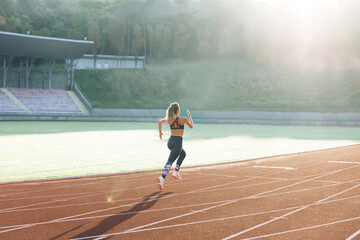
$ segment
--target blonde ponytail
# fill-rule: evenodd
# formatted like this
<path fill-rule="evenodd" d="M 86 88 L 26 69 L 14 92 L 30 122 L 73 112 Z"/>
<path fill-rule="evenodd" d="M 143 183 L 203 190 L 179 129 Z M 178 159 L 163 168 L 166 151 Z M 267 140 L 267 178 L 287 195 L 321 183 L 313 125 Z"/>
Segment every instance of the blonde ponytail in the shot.
<path fill-rule="evenodd" d="M 175 120 L 177 116 L 177 112 L 180 108 L 179 104 L 176 102 L 173 103 L 172 102 L 168 108 L 167 108 L 165 121 L 170 124 L 172 124 Z"/>

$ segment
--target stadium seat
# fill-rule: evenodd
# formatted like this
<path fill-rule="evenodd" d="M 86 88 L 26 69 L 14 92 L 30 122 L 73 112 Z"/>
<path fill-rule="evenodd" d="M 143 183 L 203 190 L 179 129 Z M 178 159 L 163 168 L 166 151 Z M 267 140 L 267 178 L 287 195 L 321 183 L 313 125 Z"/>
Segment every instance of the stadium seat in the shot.
<path fill-rule="evenodd" d="M 65 90 L 55 89 L 35 89 L 13 88 L 8 88 L 8 90 L 22 102 L 26 106 L 34 113 L 41 114 L 77 114 L 82 115 L 82 112 L 69 95 Z"/>
<path fill-rule="evenodd" d="M 4 92 L 0 90 L 0 113 L 24 113 L 25 111 L 21 108 L 8 97 Z"/>

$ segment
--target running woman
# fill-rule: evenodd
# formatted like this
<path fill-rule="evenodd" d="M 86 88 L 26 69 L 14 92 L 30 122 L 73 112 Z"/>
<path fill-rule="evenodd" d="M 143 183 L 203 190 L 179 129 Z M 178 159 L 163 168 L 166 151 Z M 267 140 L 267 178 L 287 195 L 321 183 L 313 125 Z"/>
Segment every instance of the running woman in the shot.
<path fill-rule="evenodd" d="M 166 114 L 166 118 L 159 120 L 158 124 L 159 134 L 160 139 L 162 140 L 162 124 L 167 122 L 170 126 L 171 132 L 171 136 L 168 140 L 167 146 L 171 151 L 167 162 L 163 170 L 162 176 L 158 177 L 158 188 L 163 191 L 164 187 L 164 183 L 166 176 L 170 170 L 173 162 L 177 159 L 175 170 L 172 176 L 179 180 L 183 180 L 179 172 L 182 163 L 186 155 L 185 151 L 182 147 L 183 136 L 184 132 L 184 124 L 186 124 L 189 128 L 193 128 L 193 122 L 189 110 L 187 110 L 187 114 L 188 118 L 184 117 L 179 117 L 180 111 L 180 107 L 178 103 L 174 101 L 168 108 Z"/>

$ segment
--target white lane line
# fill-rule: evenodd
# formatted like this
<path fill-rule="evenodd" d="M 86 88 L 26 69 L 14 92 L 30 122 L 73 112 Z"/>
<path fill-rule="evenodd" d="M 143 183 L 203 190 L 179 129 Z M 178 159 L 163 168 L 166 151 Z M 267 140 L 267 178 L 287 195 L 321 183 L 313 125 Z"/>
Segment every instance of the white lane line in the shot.
<path fill-rule="evenodd" d="M 66 202 L 67 201 L 78 199 L 90 197 L 97 195 L 99 194 L 97 193 L 93 194 L 82 194 L 81 196 L 73 197 L 65 199 L 60 200 L 58 199 L 53 200 L 44 202 L 37 203 L 25 205 L 9 208 L 4 209 L 0 210 L 0 213 L 11 212 L 16 211 L 27 210 L 28 207 L 32 207 L 41 205 L 53 203 L 57 202 L 62 201 Z"/>
<path fill-rule="evenodd" d="M 197 224 L 201 224 L 220 221 L 224 221 L 234 219 L 247 217 L 260 215 L 279 212 L 295 209 L 306 206 L 310 206 L 319 205 L 336 202 L 347 200 L 360 197 L 360 195 L 356 195 L 358 196 L 347 197 L 345 198 L 332 200 L 320 203 L 319 204 L 315 203 L 308 205 L 299 206 L 291 207 L 283 209 L 279 209 L 265 212 L 260 212 L 234 216 L 221 218 L 204 220 L 178 224 L 169 225 L 165 226 L 151 228 L 141 229 L 130 232 L 120 232 L 101 235 L 90 236 L 78 238 L 72 238 L 71 240 L 89 239 L 96 238 L 102 239 L 108 237 L 119 235 L 128 234 L 147 231 L 153 231 L 163 229 L 179 227 L 188 226 Z"/>
<path fill-rule="evenodd" d="M 130 206 L 140 203 L 138 202 L 136 203 L 129 204 L 125 205 L 122 205 L 114 207 L 107 208 L 94 211 L 85 212 L 80 214 L 70 216 L 56 219 L 51 220 L 45 223 L 56 223 L 56 222 L 64 220 L 78 217 L 96 213 L 108 211 L 117 209 L 128 206 Z M 3 233 L 18 230 L 34 226 L 39 225 L 39 223 L 32 223 L 28 224 L 25 224 L 21 226 L 14 228 L 1 231 L 0 230 L 0 234 Z M 201 189 L 195 190 L 188 192 L 180 194 L 175 194 L 166 196 L 161 199 L 164 199 L 174 197 L 179 196 L 177 195 L 182 195 L 191 193 L 195 193 L 197 191 L 205 190 L 208 188 L 203 188 Z M 247 179 L 240 180 L 243 181 L 252 180 L 249 178 Z M 233 181 L 235 182 L 231 182 L 231 183 L 240 182 L 238 181 Z M 218 186 L 222 186 L 224 184 L 222 184 Z"/>
<path fill-rule="evenodd" d="M 104 191 L 98 192 L 100 191 L 94 192 L 84 193 L 78 194 L 80 193 L 59 195 L 58 196 L 72 195 L 76 195 L 76 197 L 69 198 L 63 199 L 58 199 L 46 201 L 43 202 L 26 205 L 19 206 L 10 208 L 0 209 L 0 213 L 7 212 L 11 212 L 14 210 L 18 210 L 16 211 L 22 210 L 26 211 L 28 210 L 32 210 L 32 208 L 29 209 L 28 207 L 39 206 L 61 201 L 69 201 L 69 200 L 85 198 L 92 196 L 96 196 L 101 194 L 110 193 L 115 193 L 121 191 L 131 190 L 152 187 L 155 185 L 153 184 L 149 184 L 138 187 L 125 189 L 124 189 L 117 191 Z M 23 198 L 22 200 L 27 199 L 34 198 L 32 197 L 28 198 Z M 21 199 L 11 199 L 14 200 L 19 200 Z M 189 183 L 182 183 L 185 184 L 191 184 Z M 188 180 L 192 178 L 189 178 L 185 180 Z M 106 201 L 102 201 L 103 204 Z M 89 204 L 94 204 L 94 202 L 93 202 Z M 87 204 L 86 202 L 82 205 Z M 138 198 L 141 199 L 143 198 Z M 40 208 L 35 208 L 38 209 Z"/>
<path fill-rule="evenodd" d="M 70 219 L 82 216 L 100 212 L 117 209 L 126 206 L 130 206 L 133 204 L 130 204 L 126 205 L 122 205 L 105 209 L 96 210 L 89 212 L 87 212 L 71 216 L 60 218 L 48 221 L 44 223 L 55 223 L 60 222 L 64 220 Z M 1 231 L 0 232 L 1 233 L 3 233 L 18 230 L 30 227 L 45 224 L 43 223 L 32 223 L 28 224 L 20 225 L 21 226 L 17 227 Z M 151 201 L 146 201 L 149 202 Z M 139 203 L 141 203 L 140 201 Z"/>
<path fill-rule="evenodd" d="M 214 206 L 213 206 L 210 208 L 201 209 L 196 211 L 191 211 L 187 213 L 174 217 L 168 218 L 158 221 L 154 222 L 144 225 L 140 226 L 130 229 L 123 231 L 126 232 L 130 232 L 138 229 L 147 227 L 161 223 L 175 219 L 176 219 L 191 215 L 205 211 L 218 207 L 224 206 L 241 200 L 243 199 L 237 199 L 235 200 L 231 200 L 225 203 Z M 213 186 L 198 190 L 192 191 L 189 193 L 196 193 L 204 191 L 215 188 L 223 187 L 223 186 L 249 180 L 252 178 L 249 179 L 245 179 L 232 182 L 218 185 L 219 186 Z M 275 173 L 270 173 L 272 174 L 268 174 L 266 175 L 271 175 Z M 253 197 L 257 195 L 254 195 L 250 197 Z M 242 198 L 244 199 L 248 198 L 247 196 L 246 198 Z"/>
<path fill-rule="evenodd" d="M 126 179 L 121 179 L 116 181 L 110 180 L 102 181 L 96 181 L 96 180 L 92 182 L 77 184 L 72 184 L 55 187 L 48 187 L 40 189 L 35 190 L 33 189 L 21 192 L 22 191 L 17 191 L 14 193 L 10 193 L 5 195 L 7 196 L 11 196 L 24 194 L 38 192 L 44 192 L 44 191 L 60 189 L 73 188 L 85 186 L 90 185 L 97 185 L 114 184 L 118 184 L 124 182 L 126 182 Z M 143 180 L 150 179 L 154 179 L 152 178 L 145 178 L 141 180 Z M 57 183 L 61 184 L 61 180 Z M 130 180 L 131 183 L 134 180 Z M 41 197 L 43 196 L 39 196 L 37 197 Z"/>
<path fill-rule="evenodd" d="M 150 212 L 154 212 L 167 210 L 194 207 L 208 205 L 223 203 L 234 200 L 248 200 L 248 198 L 244 197 L 246 198 L 236 199 L 232 199 L 220 201 L 204 203 L 189 205 L 185 205 L 177 207 L 162 208 L 158 209 L 141 211 L 128 212 L 116 214 L 99 215 L 90 217 L 77 218 L 73 218 L 64 220 L 60 220 L 55 222 L 49 221 L 44 222 L 32 223 L 30 224 L 43 225 L 55 223 L 75 221 L 92 219 L 99 218 L 103 218 L 113 216 L 130 214 L 134 213 L 134 214 Z M 254 198 L 255 199 L 265 198 L 275 196 L 295 193 L 303 191 L 310 191 L 322 188 L 335 186 L 341 184 L 330 184 L 332 185 L 329 185 L 298 190 L 273 194 L 265 195 Z M 0 229 L 5 229 L 25 226 L 29 224 L 20 224 L 22 225 L 18 225 L 6 226 L 0 227 Z M 360 195 L 356 195 L 358 196 L 354 196 L 337 200 L 331 200 L 326 203 L 330 202 L 343 200 L 355 198 L 359 197 Z M 281 209 L 283 210 L 287 210 L 301 207 L 303 206 L 299 206 L 297 207 L 293 207 L 285 209 Z M 130 205 L 135 207 L 136 202 Z M 122 207 L 129 206 L 130 204 L 128 205 L 122 205 Z M 345 184 L 351 182 L 351 181 L 344 183 L 340 183 Z M 190 210 L 193 211 L 197 211 L 195 210 Z"/>
<path fill-rule="evenodd" d="M 222 177 L 233 178 L 239 178 L 239 175 L 237 176 L 232 175 L 218 174 L 202 173 L 190 173 L 193 174 L 199 175 L 212 176 Z"/>
<path fill-rule="evenodd" d="M 247 187 L 254 186 L 265 185 L 267 184 L 278 183 L 283 181 L 302 180 L 307 177 L 318 176 L 322 174 L 318 174 L 314 175 L 311 175 L 300 178 L 295 178 L 291 179 L 285 178 L 273 178 L 276 179 L 281 179 L 278 181 L 269 182 L 263 183 L 246 185 L 224 188 L 225 185 L 230 185 L 232 184 L 259 178 L 267 178 L 269 177 L 253 176 L 244 176 L 248 178 L 220 185 L 210 187 L 206 190 L 204 189 L 200 191 L 196 190 L 196 193 L 201 193 L 214 191 L 218 191 L 218 189 L 211 189 L 216 187 L 217 188 L 222 187 L 221 190 L 226 190 L 230 189 Z M 104 203 L 104 201 L 93 202 L 89 203 L 90 202 L 83 203 L 63 205 L 53 206 L 48 207 L 30 208 L 25 208 L 27 207 L 51 203 L 54 201 L 49 201 L 36 204 L 21 206 L 10 208 L 0 210 L 0 213 L 7 212 L 11 212 L 30 211 L 46 209 L 51 208 L 58 208 L 78 206 L 85 205 L 91 205 Z M 50 197 L 72 195 L 78 195 L 79 199 L 89 196 L 84 193 L 79 196 L 79 194 L 74 194 L 54 195 Z M 143 198 L 135 198 L 131 199 L 124 199 L 118 200 L 115 202 L 131 201 L 136 200 L 140 200 Z M 95 193 L 94 195 L 98 194 L 102 194 L 109 193 L 109 191 L 101 191 L 99 192 L 89 192 L 89 194 Z M 194 191 L 190 191 L 192 192 L 187 192 L 178 195 L 184 195 L 194 193 Z M 332 183 L 344 183 L 342 182 L 325 181 Z M 117 191 L 111 191 L 115 193 L 119 191 Z M 15 200 L 21 200 L 19 199 L 12 199 Z M 352 182 L 351 180 L 346 182 Z M 32 198 L 38 198 L 37 196 Z M 28 199 L 27 197 L 22 199 Z M 272 175 L 273 173 L 269 174 Z M 65 199 L 70 200 L 71 199 Z M 57 201 L 59 200 L 54 200 Z"/>
<path fill-rule="evenodd" d="M 284 167 L 272 166 L 268 166 L 254 165 L 255 168 L 264 168 L 279 169 L 292 170 L 295 168 L 289 167 Z"/>
<path fill-rule="evenodd" d="M 179 206 L 175 207 L 171 207 L 156 209 L 147 210 L 141 211 L 137 211 L 129 212 L 125 211 L 120 213 L 114 214 L 99 215 L 87 217 L 75 218 L 61 220 L 54 222 L 47 221 L 45 222 L 39 222 L 35 224 L 37 225 L 44 225 L 56 223 L 68 222 L 86 220 L 93 219 L 110 217 L 115 216 L 119 216 L 135 214 L 146 213 L 156 212 L 163 211 L 167 211 L 175 209 L 189 208 L 203 206 L 222 203 L 230 200 L 223 200 L 225 201 L 212 202 L 196 204 Z M 5 229 L 19 227 L 25 226 L 28 224 L 22 224 L 20 225 L 2 226 L 0 229 Z M 350 197 L 353 198 L 355 197 Z"/>
<path fill-rule="evenodd" d="M 359 230 L 347 238 L 345 239 L 347 240 L 351 240 L 355 238 L 356 236 L 360 235 L 360 228 Z"/>
<path fill-rule="evenodd" d="M 253 180 L 258 178 L 261 177 L 267 177 L 275 174 L 282 173 L 284 172 L 282 171 L 275 171 L 277 172 L 267 173 L 264 175 L 258 174 L 260 175 L 248 176 L 243 176 L 246 177 L 250 177 L 244 179 L 231 182 L 214 186 L 212 186 L 205 188 L 197 190 L 195 190 L 187 193 L 194 193 L 203 192 L 207 191 L 211 189 L 216 189 L 216 190 L 227 185 L 229 185 L 245 181 Z M 299 168 L 304 168 L 311 167 L 316 165 L 320 165 L 322 163 L 318 163 L 307 166 L 301 167 Z M 289 180 L 291 180 L 290 178 Z"/>
<path fill-rule="evenodd" d="M 253 199 L 257 199 L 258 198 L 275 196 L 301 192 L 314 190 L 324 188 L 331 187 L 343 184 L 351 183 L 360 180 L 360 177 L 359 179 L 351 180 L 343 182 L 331 182 L 331 184 L 327 185 L 310 188 L 308 188 L 292 191 L 284 192 L 273 194 L 264 195 L 259 197 L 253 197 Z M 42 207 L 38 208 L 22 209 L 18 209 L 6 211 L 3 211 L 9 213 L 16 212 L 33 211 L 58 208 L 71 207 L 89 205 L 98 204 L 102 204 L 105 202 L 103 201 L 100 202 L 82 203 L 64 205 L 56 206 Z M 269 184 L 278 183 L 291 180 L 292 179 L 282 179 L 282 180 L 270 182 L 254 184 L 245 185 L 233 187 L 225 188 L 221 188 L 221 190 L 226 190 L 238 188 L 243 188 L 247 187 L 264 185 Z M 143 199 L 144 198 L 134 198 L 130 199 L 126 199 L 115 201 L 117 203 L 125 201 L 131 201 Z M 196 193 L 202 193 L 216 191 L 220 191 L 217 189 L 214 189 L 210 190 L 206 190 L 198 192 Z M 186 195 L 190 193 L 187 192 L 185 193 L 178 194 L 178 196 L 182 195 Z M 213 203 L 226 202 L 224 201 L 220 201 L 218 202 L 211 202 Z M 136 203 L 131 203 L 132 205 L 136 205 Z M 233 199 L 231 200 L 235 200 L 237 199 Z M 4 227 L 0 227 L 0 229 L 2 228 Z M 123 205 L 126 206 L 128 205 Z M 10 227 L 5 227 L 8 228 Z"/>
<path fill-rule="evenodd" d="M 76 206 L 93 205 L 106 203 L 104 199 L 103 201 L 91 202 L 90 203 L 86 202 L 79 203 L 73 204 L 62 205 L 52 206 L 33 208 L 21 208 L 24 207 L 31 206 L 35 205 L 35 204 L 18 207 L 10 208 L 4 210 L 0 210 L 0 213 L 5 213 L 3 212 L 10 213 L 16 212 L 35 211 L 47 209 L 75 207 Z M 291 179 L 283 179 L 281 180 L 280 180 L 269 182 L 254 184 L 244 185 L 232 187 L 225 188 L 221 188 L 221 190 L 225 190 L 250 187 L 265 185 L 283 182 L 286 181 L 291 181 Z M 134 201 L 144 199 L 142 198 L 132 198 L 134 199 L 129 199 L 115 200 L 114 202 L 118 203 L 126 201 Z M 214 191 L 218 191 L 218 189 L 212 189 L 210 190 L 206 190 L 196 193 L 201 193 Z M 56 201 L 66 201 L 71 199 L 66 199 L 64 200 L 53 200 Z M 190 193 L 185 193 L 177 195 L 185 195 Z M 344 184 L 339 182 L 337 183 L 334 184 Z M 79 197 L 79 198 L 88 197 L 86 196 L 81 196 L 83 197 Z M 331 185 L 325 185 L 328 186 L 333 186 Z M 106 192 L 101 192 L 104 193 L 108 193 Z M 50 203 L 52 202 L 48 202 L 46 203 Z M 324 187 L 326 186 L 321 186 Z"/>
<path fill-rule="evenodd" d="M 286 180 L 284 179 L 291 180 L 303 180 L 307 178 L 313 176 L 311 175 L 307 175 L 309 176 L 297 177 L 299 178 L 293 177 L 295 178 L 288 178 L 282 177 L 284 178 L 276 177 L 257 177 L 258 179 L 275 180 L 273 179 L 282 180 Z M 314 182 L 329 183 L 342 183 L 342 181 L 338 181 L 324 180 L 314 180 Z M 316 176 L 320 175 L 321 174 L 316 174 Z"/>
<path fill-rule="evenodd" d="M 301 181 L 300 182 L 288 185 L 278 188 L 267 191 L 253 195 L 246 197 L 246 199 L 250 199 L 256 197 L 261 196 L 261 195 L 276 191 L 286 188 L 301 184 L 312 180 L 330 175 L 336 173 L 353 168 L 355 167 L 353 166 L 345 168 L 339 170 L 331 171 L 316 177 Z M 179 215 L 175 217 L 165 219 L 140 226 L 123 231 L 125 232 L 129 232 L 142 228 L 144 228 L 161 223 L 172 220 L 191 215 L 195 214 L 202 211 L 203 210 L 210 210 L 208 209 L 202 209 L 193 212 L 189 212 L 185 214 Z M 218 207 L 225 206 L 239 201 L 243 199 L 239 199 L 237 200 L 229 201 L 229 202 L 222 204 L 214 206 L 211 209 Z"/>
<path fill-rule="evenodd" d="M 301 228 L 289 230 L 287 231 L 270 234 L 259 236 L 243 239 L 244 240 L 251 240 L 256 239 L 263 238 L 280 235 L 289 233 L 301 231 L 306 230 L 323 227 L 332 225 L 346 222 L 360 220 L 360 216 L 358 217 L 357 217 L 346 219 L 341 220 L 327 223 L 308 227 Z M 348 239 L 347 239 L 345 240 L 350 240 Z M 360 234 L 360 229 L 359 232 Z M 352 239 L 351 237 L 350 239 Z"/>
<path fill-rule="evenodd" d="M 219 185 L 210 187 L 208 189 L 221 187 L 222 186 L 240 182 L 255 179 L 261 177 L 263 177 L 270 176 L 281 172 L 276 172 L 272 173 L 268 173 L 264 175 L 242 176 L 247 178 L 239 181 L 237 181 L 231 182 L 223 185 Z M 124 178 L 120 178 L 121 181 L 115 181 L 109 180 L 102 182 L 94 182 L 79 184 L 56 187 L 55 189 L 63 188 L 77 187 L 87 185 L 91 185 L 108 183 L 116 183 L 123 182 Z M 53 187 L 50 187 L 46 188 L 40 189 L 36 191 L 32 190 L 29 190 L 25 192 L 19 192 L 8 194 L 5 196 L 16 195 L 26 193 L 32 193 L 40 191 L 44 191 L 50 189 L 54 190 L 54 189 Z M 318 163 L 317 163 L 300 167 L 296 169 L 298 169 L 312 167 L 318 165 L 325 164 L 322 162 Z M 22 200 L 34 198 L 42 198 L 45 196 L 34 196 L 34 197 L 10 199 L 11 200 L 17 200 L 22 199 Z M 131 190 L 136 189 L 145 188 L 151 185 L 152 187 L 153 183 L 149 185 L 139 186 L 140 187 L 125 189 L 126 190 Z M 188 180 L 194 178 L 198 178 L 196 177 L 190 177 L 192 178 L 187 178 L 184 180 Z M 206 189 L 207 188 L 202 188 L 204 189 L 194 190 L 197 191 L 201 191 Z M 8 199 L 0 200 L 1 201 L 5 201 L 10 200 Z M 79 195 L 75 193 L 76 194 L 68 194 L 70 195 Z M 88 192 L 89 194 L 92 193 L 96 193 L 94 192 Z M 190 191 L 192 192 L 188 192 L 188 193 L 192 193 L 195 191 Z M 111 177 L 118 177 L 116 176 L 108 176 Z M 62 196 L 60 195 L 52 195 L 55 196 Z M 316 176 L 320 174 L 318 174 L 313 175 Z M 310 177 L 310 175 L 308 176 L 304 176 L 306 177 Z M 64 194 L 64 196 L 67 195 L 67 194 Z M 191 173 L 187 173 L 185 174 L 189 174 Z M 149 179 L 151 178 L 147 178 L 145 179 Z M 1 210 L 5 210 L 7 209 L 3 209 Z M 100 177 L 103 178 L 105 177 Z M 129 180 L 132 181 L 134 180 Z M 57 181 L 60 182 L 62 181 Z M 86 194 L 88 193 L 83 193 Z"/>
<path fill-rule="evenodd" d="M 260 176 L 270 176 L 281 172 L 277 171 L 272 173 L 268 173 L 264 175 L 259 174 L 249 178 L 237 181 L 234 181 L 226 184 L 222 184 L 215 186 L 208 187 L 192 191 L 187 192 L 182 194 L 179 194 L 169 195 L 161 199 L 171 198 L 169 197 L 175 197 L 179 195 L 189 194 L 203 191 L 204 190 L 221 187 L 222 186 L 236 183 L 244 181 L 248 181 L 254 179 L 255 179 Z M 55 223 L 58 221 L 74 218 L 81 216 L 89 215 L 89 214 L 107 211 L 111 210 L 118 209 L 125 206 L 131 206 L 134 204 L 129 204 L 127 205 L 122 205 L 120 206 L 107 208 L 95 211 L 86 212 L 84 213 L 66 217 L 62 218 L 54 219 L 50 221 L 46 222 L 47 223 Z M 0 231 L 0 233 L 18 230 L 38 225 L 38 223 L 33 223 L 31 224 L 26 224 L 21 227 L 20 227 L 9 229 L 5 231 Z M 297 169 L 304 168 L 312 167 L 314 166 L 323 164 L 323 162 L 319 163 L 317 163 L 308 165 L 306 166 L 300 167 Z M 138 203 L 133 203 L 136 204 Z"/>
<path fill-rule="evenodd" d="M 355 162 L 341 161 L 328 161 L 328 163 L 337 163 L 352 164 L 360 164 L 360 162 Z"/>
<path fill-rule="evenodd" d="M 136 187 L 130 188 L 121 188 L 120 186 L 120 190 L 113 190 L 109 189 L 105 191 L 101 191 L 77 193 L 64 194 L 56 195 L 42 195 L 23 198 L 2 199 L 0 199 L 0 202 L 5 201 L 23 200 L 34 199 L 41 198 L 39 199 L 54 197 L 68 196 L 75 195 L 79 196 L 80 195 L 96 193 L 101 194 L 115 192 L 132 190 L 145 189 L 154 186 L 153 182 L 152 184 L 148 184 Z M 183 180 L 182 183 L 176 183 L 178 186 L 180 184 L 184 185 L 188 184 L 192 184 L 192 182 L 187 182 L 187 181 L 198 177 L 190 177 Z M 110 187 L 113 185 L 117 186 L 115 185 L 119 182 L 110 182 L 113 184 L 111 184 L 106 185 Z M 199 182 L 208 182 L 208 180 L 204 180 L 202 181 L 196 181 Z M 175 185 L 174 181 L 173 183 L 168 183 L 168 185 Z M 34 193 L 30 191 L 29 191 L 29 193 Z M 1 210 L 7 210 L 5 209 L 0 209 Z M 150 178 L 153 179 L 155 178 Z M 48 202 L 43 202 L 46 203 Z"/>
<path fill-rule="evenodd" d="M 52 221 L 33 223 L 32 222 L 33 226 L 39 225 L 43 225 L 55 223 L 68 222 L 84 220 L 85 220 L 108 217 L 115 215 L 113 214 L 108 214 L 110 215 L 101 215 L 90 217 L 77 218 L 73 218 L 56 221 Z M 197 206 L 208 205 L 227 202 L 232 200 L 226 200 L 225 201 L 213 202 L 192 205 L 188 205 L 177 207 L 175 208 L 185 208 Z M 287 192 L 288 194 L 291 193 L 308 190 L 312 190 L 320 188 L 332 186 L 339 185 L 339 184 L 332 184 L 330 185 L 318 187 Z M 17 225 L 0 227 L 0 229 L 17 228 L 26 227 L 30 224 L 24 224 L 22 225 Z M 153 212 L 167 210 L 174 209 L 174 207 L 169 208 L 159 209 L 158 209 L 139 212 L 135 212 L 133 213 L 138 213 Z M 340 201 L 350 199 L 352 199 L 360 196 L 359 194 L 358 196 L 356 196 L 329 201 L 324 203 Z M 289 210 L 292 209 L 301 207 L 303 206 L 299 206 L 297 207 L 293 207 L 285 209 L 275 210 L 267 212 L 268 213 L 279 211 Z M 257 198 L 262 198 L 266 197 L 279 195 L 282 194 L 287 194 L 285 193 L 280 193 L 276 194 L 272 194 L 259 197 Z M 132 214 L 130 213 L 122 213 L 118 214 L 115 214 L 116 215 Z M 135 205 L 136 204 L 130 204 L 126 205 L 123 205 L 122 207 L 126 206 Z M 344 183 L 346 183 L 354 181 L 353 180 L 346 182 L 340 184 L 346 184 Z M 244 200 L 247 198 L 242 198 L 244 199 L 240 199 L 240 200 Z M 233 199 L 233 200 L 237 200 L 238 199 Z"/>
<path fill-rule="evenodd" d="M 112 185 L 121 183 L 126 182 L 133 182 L 136 180 L 132 180 L 128 178 L 126 180 L 126 176 L 116 180 L 111 180 L 101 179 L 101 181 L 97 181 L 94 177 L 94 181 L 89 182 L 85 183 L 74 184 L 72 183 L 68 185 L 63 185 L 62 183 L 63 181 L 62 180 L 56 181 L 50 181 L 57 184 L 62 184 L 62 185 L 61 186 L 53 187 L 48 187 L 40 189 L 35 190 L 33 189 L 29 190 L 27 189 L 19 190 L 15 190 L 15 192 L 11 193 L 5 194 L 7 197 L 10 196 L 18 195 L 37 192 L 41 192 L 51 190 L 59 189 L 72 188 L 85 186 L 92 185 L 101 185 L 110 184 Z M 155 178 L 153 177 L 149 177 L 145 178 L 142 178 L 143 181 L 149 180 Z M 135 188 L 130 188 L 133 189 L 137 189 L 145 186 L 140 186 Z M 31 183 L 25 183 L 27 182 L 21 184 L 26 185 L 33 184 Z M 2 199 L 4 200 L 0 200 L 1 201 L 5 201 L 8 199 Z M 36 197 L 40 198 L 43 196 L 38 196 Z M 37 185 L 41 183 L 38 183 L 34 182 Z M 71 180 L 66 180 L 66 184 L 67 182 Z M 112 175 L 108 177 L 112 178 Z M 90 181 L 88 178 L 86 180 Z M 0 189 L 1 187 L 1 182 L 0 184 Z M 34 197 L 29 197 L 32 198 Z"/>
<path fill-rule="evenodd" d="M 284 217 L 286 217 L 293 214 L 297 212 L 299 212 L 309 207 L 307 206 L 300 208 L 285 214 L 281 216 L 265 222 L 252 227 L 244 230 L 235 234 L 229 236 L 223 239 L 224 240 L 232 239 L 233 238 L 255 229 L 273 222 L 278 220 Z M 320 203 L 334 197 L 344 193 L 360 186 L 360 184 L 357 184 L 357 185 L 342 191 L 328 197 L 320 200 L 314 203 Z"/>
<path fill-rule="evenodd" d="M 138 203 L 134 203 L 132 204 L 122 205 L 120 206 L 107 208 L 94 211 L 86 212 L 79 214 L 61 218 L 51 220 L 45 223 L 55 223 L 59 221 L 70 219 L 95 213 L 103 212 L 121 208 L 127 206 L 131 206 Z M 240 182 L 244 181 L 248 181 L 256 178 L 258 176 L 253 176 L 255 177 L 244 179 L 239 181 L 235 181 L 225 184 L 221 184 L 216 186 L 208 187 L 183 193 L 181 194 L 175 194 L 166 196 L 161 199 L 165 199 L 178 196 L 179 195 L 183 195 L 188 194 L 195 193 L 198 191 L 200 191 L 218 187 L 226 185 Z M 22 229 L 34 226 L 39 225 L 39 223 L 30 223 L 32 224 L 25 224 L 19 227 L 14 228 L 5 230 L 4 231 L 0 231 L 0 234 L 6 232 L 8 232 Z M 271 176 L 271 175 L 279 173 L 278 171 L 274 173 L 268 173 L 262 176 Z M 315 164 L 310 165 L 310 166 L 315 165 L 319 165 L 319 163 Z M 309 167 L 309 166 L 304 166 L 304 168 Z M 44 224 L 42 223 L 40 223 L 40 224 Z"/>

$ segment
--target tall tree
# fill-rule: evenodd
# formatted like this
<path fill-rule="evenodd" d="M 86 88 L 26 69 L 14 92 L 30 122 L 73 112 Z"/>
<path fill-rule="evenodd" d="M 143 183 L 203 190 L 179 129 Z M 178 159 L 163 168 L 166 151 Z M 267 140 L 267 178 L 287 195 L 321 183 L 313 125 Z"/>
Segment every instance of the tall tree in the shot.
<path fill-rule="evenodd" d="M 174 56 L 181 58 L 183 58 L 186 53 L 187 45 L 190 39 L 190 36 L 186 29 L 184 25 L 180 25 L 177 30 L 177 31 L 174 32 Z"/>
<path fill-rule="evenodd" d="M 133 28 L 133 33 L 134 37 L 132 41 L 131 48 L 131 54 L 136 57 L 140 55 L 141 50 L 143 50 L 144 43 L 143 42 L 143 35 L 142 30 L 140 26 L 136 24 Z"/>
<path fill-rule="evenodd" d="M 154 37 L 154 41 L 152 45 L 153 51 L 155 55 L 156 58 L 161 59 L 165 57 L 165 55 L 168 51 L 170 46 L 170 42 L 172 38 L 172 32 L 170 28 L 162 24 L 158 24 L 155 26 Z"/>
<path fill-rule="evenodd" d="M 155 38 L 155 34 L 154 29 L 152 25 L 147 25 L 147 33 L 149 45 L 149 56 L 152 57 L 153 57 L 153 52 L 152 50 L 156 40 Z"/>
<path fill-rule="evenodd" d="M 144 43 L 144 39 L 141 27 L 139 25 L 135 25 L 133 29 L 133 33 L 134 37 L 132 41 L 131 48 L 131 53 L 134 57 L 135 55 L 135 68 L 137 68 L 137 60 L 140 53 L 143 49 Z"/>
<path fill-rule="evenodd" d="M 125 25 L 122 21 L 118 20 L 112 20 L 109 24 L 108 30 L 108 34 L 111 46 L 116 50 L 119 55 L 121 55 L 123 52 L 125 41 Z"/>
<path fill-rule="evenodd" d="M 98 52 L 101 47 L 101 38 L 100 31 L 99 27 L 97 23 L 92 21 L 89 21 L 88 26 L 88 39 L 94 41 L 94 43 L 91 48 L 91 52 L 93 53 L 94 57 L 94 68 L 96 68 L 96 64 L 97 56 Z"/>

